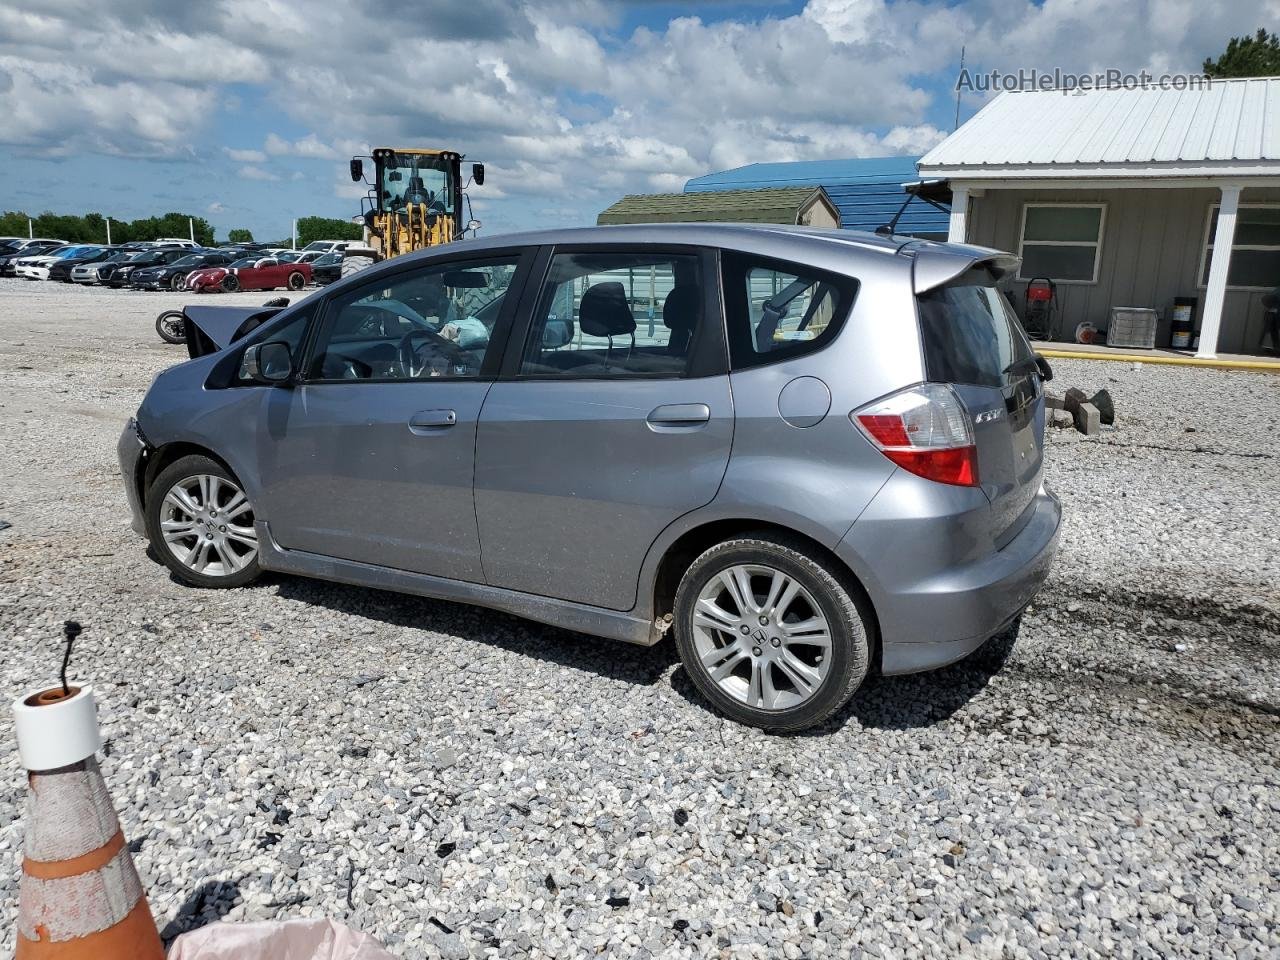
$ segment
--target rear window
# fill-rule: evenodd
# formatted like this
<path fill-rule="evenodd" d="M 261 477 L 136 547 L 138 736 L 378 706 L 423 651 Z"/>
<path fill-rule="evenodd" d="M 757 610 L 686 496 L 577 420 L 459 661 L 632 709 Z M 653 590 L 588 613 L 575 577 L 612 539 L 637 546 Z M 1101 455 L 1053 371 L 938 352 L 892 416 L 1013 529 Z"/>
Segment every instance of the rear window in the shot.
<path fill-rule="evenodd" d="M 1010 381 L 1010 366 L 1033 357 L 1033 352 L 1009 303 L 987 270 L 975 267 L 955 280 L 918 296 L 918 310 L 927 374 L 930 381 L 978 385 L 1001 388 Z"/>

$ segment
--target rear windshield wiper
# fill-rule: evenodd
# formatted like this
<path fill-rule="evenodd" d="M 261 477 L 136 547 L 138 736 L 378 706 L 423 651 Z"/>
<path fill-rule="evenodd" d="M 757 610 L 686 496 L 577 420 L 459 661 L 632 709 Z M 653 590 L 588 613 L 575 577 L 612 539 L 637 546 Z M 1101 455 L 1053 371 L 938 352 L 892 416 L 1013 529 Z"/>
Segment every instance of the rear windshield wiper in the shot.
<path fill-rule="evenodd" d="M 1051 380 L 1053 375 L 1051 368 L 1046 360 L 1038 354 L 1033 353 L 1029 356 L 1022 358 L 1011 363 L 1002 371 L 1004 375 L 1027 373 L 1037 373 L 1042 381 L 1047 382 Z"/>

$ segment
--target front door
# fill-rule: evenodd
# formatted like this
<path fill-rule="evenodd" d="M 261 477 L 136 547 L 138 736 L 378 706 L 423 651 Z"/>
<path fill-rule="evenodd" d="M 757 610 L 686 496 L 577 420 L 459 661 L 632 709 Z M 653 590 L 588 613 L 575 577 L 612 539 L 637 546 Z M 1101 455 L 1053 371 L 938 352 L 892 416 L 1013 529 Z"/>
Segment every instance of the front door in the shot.
<path fill-rule="evenodd" d="M 619 610 L 635 605 L 639 572 L 646 553 L 663 529 L 683 514 L 709 502 L 717 492 L 729 460 L 733 415 L 711 256 L 691 250 L 597 248 L 555 252 L 541 287 L 525 296 L 529 307 L 523 351 L 510 348 L 502 380 L 492 387 L 481 414 L 476 453 L 475 493 L 485 576 L 492 585 Z"/>
<path fill-rule="evenodd" d="M 283 548 L 474 582 L 482 581 L 472 487 L 476 424 L 497 365 L 513 305 L 505 301 L 518 270 L 519 255 L 497 256 L 433 262 L 372 281 L 339 295 L 327 306 L 299 384 L 292 391 L 280 390 L 268 406 L 266 455 L 261 460 L 272 534 Z"/>

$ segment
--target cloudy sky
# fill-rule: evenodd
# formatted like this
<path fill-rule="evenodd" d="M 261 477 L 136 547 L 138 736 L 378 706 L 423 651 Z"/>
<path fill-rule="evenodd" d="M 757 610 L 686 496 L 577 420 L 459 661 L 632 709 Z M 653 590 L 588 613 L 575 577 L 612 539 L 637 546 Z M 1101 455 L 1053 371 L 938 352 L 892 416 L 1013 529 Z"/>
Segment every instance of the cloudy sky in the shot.
<path fill-rule="evenodd" d="M 972 70 L 1019 69 L 1195 71 L 1231 37 L 1276 24 L 1280 0 L 968 0 L 810 0 L 806 3 L 629 3 L 604 0 L 462 0 L 343 2 L 324 0 L 57 0 L 2 0 L 0 24 L 0 209 L 78 213 L 94 210 L 125 219 L 173 210 L 203 213 L 223 238 L 230 227 L 247 226 L 261 239 L 286 236 L 293 216 L 358 213 L 358 195 L 346 173 L 346 159 L 372 145 L 451 147 L 487 164 L 488 181 L 472 195 L 486 232 L 543 224 L 586 223 L 624 192 L 678 191 L 688 177 L 756 161 L 920 154 L 952 128 L 961 46 Z M 978 95 L 962 103 L 962 120 L 982 104 Z"/>

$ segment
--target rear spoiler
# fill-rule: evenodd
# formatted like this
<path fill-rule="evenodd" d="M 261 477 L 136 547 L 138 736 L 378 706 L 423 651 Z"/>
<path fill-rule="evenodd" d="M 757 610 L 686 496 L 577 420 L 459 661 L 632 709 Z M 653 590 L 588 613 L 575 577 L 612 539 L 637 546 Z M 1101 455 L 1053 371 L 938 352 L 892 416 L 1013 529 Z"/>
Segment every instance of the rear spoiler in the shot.
<path fill-rule="evenodd" d="M 914 292 L 918 295 L 943 285 L 975 267 L 980 266 L 990 271 L 997 281 L 1016 275 L 1022 259 L 1008 253 L 985 247 L 955 244 L 940 244 L 927 241 L 915 241 L 904 249 L 913 254 L 913 280 Z"/>
<path fill-rule="evenodd" d="M 287 298 L 283 304 L 260 307 L 242 307 L 203 305 L 187 305 L 182 309 L 186 331 L 186 339 L 189 356 L 195 358 L 220 351 L 252 331 L 285 308 L 288 304 Z"/>

